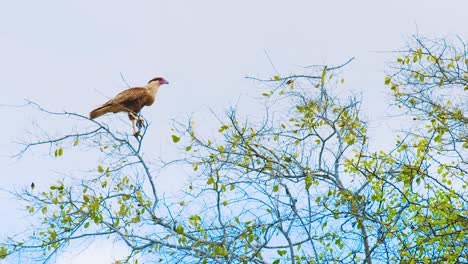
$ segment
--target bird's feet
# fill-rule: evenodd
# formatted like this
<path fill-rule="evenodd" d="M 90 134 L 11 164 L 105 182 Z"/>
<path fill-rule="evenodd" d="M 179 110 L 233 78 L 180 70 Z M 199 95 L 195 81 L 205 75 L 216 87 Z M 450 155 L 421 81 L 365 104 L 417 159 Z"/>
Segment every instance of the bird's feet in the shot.
<path fill-rule="evenodd" d="M 139 137 L 143 137 L 142 136 L 140 133 L 140 131 L 134 131 L 134 133 L 133 134 L 138 141 Z"/>
<path fill-rule="evenodd" d="M 139 129 L 146 126 L 145 125 L 145 124 L 143 119 L 139 118 L 136 120 L 136 125 Z"/>

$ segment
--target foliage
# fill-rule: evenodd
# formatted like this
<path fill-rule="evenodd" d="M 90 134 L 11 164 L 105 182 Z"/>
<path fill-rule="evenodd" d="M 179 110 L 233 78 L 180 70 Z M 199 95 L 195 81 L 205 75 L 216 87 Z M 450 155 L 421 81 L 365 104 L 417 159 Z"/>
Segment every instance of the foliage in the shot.
<path fill-rule="evenodd" d="M 58 158 L 80 145 L 101 150 L 100 165 L 84 179 L 68 177 L 40 192 L 26 189 L 16 195 L 26 206 L 27 212 L 41 221 L 25 239 L 6 240 L 0 248 L 0 259 L 24 252 L 45 261 L 68 245 L 90 237 L 109 237 L 125 242 L 131 252 L 124 262 L 203 263 L 270 263 L 468 262 L 468 243 L 467 160 L 468 138 L 467 134 L 466 95 L 468 84 L 468 56 L 464 45 L 460 48 L 443 40 L 431 40 L 415 37 L 406 50 L 400 53 L 384 82 L 392 91 L 395 104 L 405 115 L 413 117 L 407 129 L 400 132 L 391 151 L 371 151 L 366 122 L 361 119 L 360 102 L 357 97 L 341 98 L 331 92 L 345 86 L 337 73 L 344 65 L 335 67 L 317 66 L 304 75 L 276 76 L 267 80 L 254 79 L 270 88 L 263 93 L 267 113 L 261 122 L 250 120 L 231 108 L 219 126 L 218 135 L 208 139 L 196 131 L 198 126 L 192 121 L 177 123 L 172 140 L 185 156 L 164 166 L 190 166 L 192 170 L 185 192 L 176 198 L 158 199 L 154 183 L 153 166 L 142 153 L 143 141 L 136 141 L 113 131 L 103 124 L 74 113 L 46 113 L 90 122 L 94 127 L 71 135 L 31 143 L 25 146 L 25 151 L 38 144 L 45 144 L 55 147 L 54 154 Z"/>

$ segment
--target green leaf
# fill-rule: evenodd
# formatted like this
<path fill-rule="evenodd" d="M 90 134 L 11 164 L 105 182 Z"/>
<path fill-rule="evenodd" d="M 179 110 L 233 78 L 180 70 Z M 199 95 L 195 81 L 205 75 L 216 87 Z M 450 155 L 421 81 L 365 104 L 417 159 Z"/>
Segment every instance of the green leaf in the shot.
<path fill-rule="evenodd" d="M 279 186 L 278 185 L 274 185 L 273 187 L 273 191 L 276 192 L 278 192 L 279 188 Z"/>
<path fill-rule="evenodd" d="M 34 207 L 30 206 L 26 206 L 27 209 L 29 213 L 34 213 L 35 211 Z"/>
<path fill-rule="evenodd" d="M 4 259 L 7 255 L 8 253 L 7 248 L 6 250 L 5 245 L 2 245 L 2 247 L 0 247 L 0 259 Z"/>
<path fill-rule="evenodd" d="M 84 224 L 84 228 L 88 228 L 90 224 L 91 223 L 87 222 Z"/>
<path fill-rule="evenodd" d="M 280 76 L 276 76 L 278 75 L 274 76 L 273 75 L 273 79 L 277 81 L 281 79 Z"/>
<path fill-rule="evenodd" d="M 305 181 L 305 185 L 306 189 L 309 189 L 311 187 L 312 183 L 312 177 L 310 174 L 306 176 Z"/>
<path fill-rule="evenodd" d="M 185 150 L 188 152 L 189 151 L 192 149 L 192 146 L 187 146 Z"/>
<path fill-rule="evenodd" d="M 75 146 L 79 144 L 79 139 L 78 138 L 74 141 L 73 146 Z"/>
<path fill-rule="evenodd" d="M 54 155 L 55 157 L 59 157 L 63 155 L 63 149 L 61 148 L 57 148 L 59 149 L 55 150 Z"/>
<path fill-rule="evenodd" d="M 46 214 L 48 210 L 47 207 L 43 207 L 41 210 L 42 213 L 45 214 Z"/>
<path fill-rule="evenodd" d="M 388 75 L 385 79 L 384 83 L 385 85 L 389 85 L 391 81 L 391 79 Z"/>
<path fill-rule="evenodd" d="M 104 171 L 103 167 L 100 165 L 98 167 L 98 171 L 99 173 L 103 173 Z"/>
<path fill-rule="evenodd" d="M 287 250 L 277 250 L 277 253 L 281 256 L 285 255 L 287 252 Z"/>
<path fill-rule="evenodd" d="M 179 234 L 183 234 L 184 233 L 184 229 L 183 226 L 179 225 L 177 227 L 176 225 L 175 231 Z"/>
<path fill-rule="evenodd" d="M 177 135 L 173 135 L 171 136 L 174 143 L 176 143 L 180 141 L 180 137 L 176 136 Z"/>
<path fill-rule="evenodd" d="M 219 130 L 217 131 L 221 133 L 223 132 L 229 128 L 227 125 L 222 125 L 224 126 L 221 126 Z"/>
<path fill-rule="evenodd" d="M 215 182 L 213 177 L 209 177 L 207 181 L 207 184 L 211 184 Z"/>
<path fill-rule="evenodd" d="M 326 69 L 323 69 L 321 77 L 321 83 L 324 83 L 325 81 L 325 77 L 327 73 Z"/>

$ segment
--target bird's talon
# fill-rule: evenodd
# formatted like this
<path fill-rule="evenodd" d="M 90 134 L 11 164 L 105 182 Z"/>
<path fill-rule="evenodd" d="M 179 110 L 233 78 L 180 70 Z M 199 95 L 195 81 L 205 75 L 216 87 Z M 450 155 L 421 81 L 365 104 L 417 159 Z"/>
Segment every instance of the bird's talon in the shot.
<path fill-rule="evenodd" d="M 136 124 L 138 128 L 140 128 L 145 127 L 144 120 L 142 119 L 137 119 Z"/>
<path fill-rule="evenodd" d="M 136 137 L 135 138 L 139 139 L 137 138 L 142 136 L 141 135 L 139 131 L 135 132 L 132 134 Z"/>

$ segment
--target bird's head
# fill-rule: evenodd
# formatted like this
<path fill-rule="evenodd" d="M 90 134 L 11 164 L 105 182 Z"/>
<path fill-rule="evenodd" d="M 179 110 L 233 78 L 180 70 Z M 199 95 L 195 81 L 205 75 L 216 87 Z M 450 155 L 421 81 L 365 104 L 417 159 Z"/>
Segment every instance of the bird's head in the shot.
<path fill-rule="evenodd" d="M 148 84 L 152 83 L 153 82 L 158 82 L 160 85 L 165 84 L 169 84 L 169 82 L 163 78 L 161 77 L 158 77 L 154 78 L 150 80 L 149 80 Z"/>

